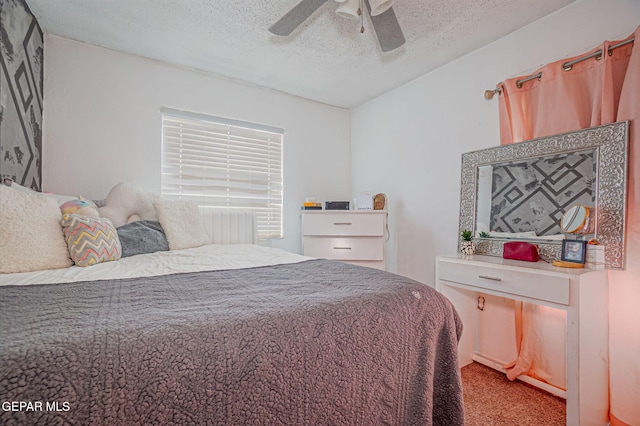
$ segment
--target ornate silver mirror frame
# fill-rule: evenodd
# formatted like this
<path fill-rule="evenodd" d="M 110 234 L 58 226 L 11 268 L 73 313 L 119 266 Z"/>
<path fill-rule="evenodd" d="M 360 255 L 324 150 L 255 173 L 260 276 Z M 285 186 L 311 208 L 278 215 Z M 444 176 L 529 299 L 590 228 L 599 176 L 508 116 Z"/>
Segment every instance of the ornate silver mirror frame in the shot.
<path fill-rule="evenodd" d="M 462 230 L 470 230 L 476 235 L 476 211 L 478 199 L 478 169 L 482 166 L 493 165 L 525 159 L 582 151 L 593 150 L 596 163 L 595 202 L 596 221 L 594 238 L 605 246 L 605 267 L 611 269 L 624 269 L 625 253 L 625 230 L 627 179 L 628 121 L 624 121 L 577 131 L 466 153 L 462 155 L 461 189 L 459 229 L 459 248 Z M 511 239 L 493 238 L 476 238 L 476 253 L 501 257 L 504 243 Z M 561 241 L 542 240 L 533 242 L 539 246 L 541 256 L 545 259 L 560 259 Z"/>

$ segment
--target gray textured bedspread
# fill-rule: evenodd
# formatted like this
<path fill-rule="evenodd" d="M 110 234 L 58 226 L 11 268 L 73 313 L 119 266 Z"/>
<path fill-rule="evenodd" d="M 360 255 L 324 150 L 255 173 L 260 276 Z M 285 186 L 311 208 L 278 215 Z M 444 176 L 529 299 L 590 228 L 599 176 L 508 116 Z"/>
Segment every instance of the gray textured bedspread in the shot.
<path fill-rule="evenodd" d="M 462 326 L 453 306 L 444 297 L 426 285 L 386 272 L 325 260 L 313 260 L 296 264 L 118 280 L 0 288 L 0 424 L 140 425 L 145 424 L 286 425 L 463 425 L 462 389 L 457 361 L 457 342 Z"/>

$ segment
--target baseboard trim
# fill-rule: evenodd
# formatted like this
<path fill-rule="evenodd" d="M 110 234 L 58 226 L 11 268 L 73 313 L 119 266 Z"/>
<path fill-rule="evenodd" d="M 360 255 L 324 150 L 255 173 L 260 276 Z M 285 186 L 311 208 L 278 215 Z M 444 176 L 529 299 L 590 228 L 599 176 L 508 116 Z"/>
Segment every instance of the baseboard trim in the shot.
<path fill-rule="evenodd" d="M 526 375 L 519 375 L 517 379 L 538 388 L 548 392 L 558 397 L 565 399 L 567 398 L 566 391 L 556 387 L 547 383 Z M 502 372 L 506 374 L 506 370 L 502 367 L 505 363 L 500 362 L 476 353 L 472 354 L 472 360 L 491 368 Z"/>

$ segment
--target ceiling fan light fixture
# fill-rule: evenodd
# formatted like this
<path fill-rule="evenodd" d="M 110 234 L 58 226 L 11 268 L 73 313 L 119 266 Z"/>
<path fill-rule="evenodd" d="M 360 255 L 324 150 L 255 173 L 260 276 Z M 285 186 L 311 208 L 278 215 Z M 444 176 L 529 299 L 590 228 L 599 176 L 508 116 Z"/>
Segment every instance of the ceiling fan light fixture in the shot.
<path fill-rule="evenodd" d="M 345 0 L 338 6 L 336 10 L 336 14 L 342 17 L 352 19 L 358 19 L 361 13 L 360 4 L 360 0 Z"/>
<path fill-rule="evenodd" d="M 405 44 L 405 38 L 394 11 L 389 0 L 336 0 L 338 4 L 336 11 L 337 15 L 360 20 L 360 33 L 364 32 L 364 17 L 363 12 L 366 6 L 366 11 L 370 13 L 370 20 L 382 52 L 390 52 Z M 289 36 L 307 19 L 329 0 L 300 0 L 297 4 L 268 29 L 271 33 L 281 36 Z M 377 10 L 386 8 L 384 12 L 380 12 L 377 16 L 372 13 L 372 6 Z"/>
<path fill-rule="evenodd" d="M 379 15 L 391 8 L 393 4 L 393 0 L 369 0 L 370 6 L 371 6 L 370 15 L 375 16 Z"/>

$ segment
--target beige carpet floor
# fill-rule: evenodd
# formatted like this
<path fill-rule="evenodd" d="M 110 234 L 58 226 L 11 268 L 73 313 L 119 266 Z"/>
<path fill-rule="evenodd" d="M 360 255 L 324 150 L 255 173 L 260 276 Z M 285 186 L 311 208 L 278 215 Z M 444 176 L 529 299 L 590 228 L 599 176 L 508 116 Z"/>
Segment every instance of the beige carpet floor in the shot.
<path fill-rule="evenodd" d="M 564 400 L 520 381 L 510 382 L 504 374 L 475 362 L 461 369 L 465 406 L 465 426 L 548 426 L 565 425 L 566 407 Z"/>

